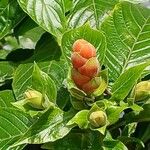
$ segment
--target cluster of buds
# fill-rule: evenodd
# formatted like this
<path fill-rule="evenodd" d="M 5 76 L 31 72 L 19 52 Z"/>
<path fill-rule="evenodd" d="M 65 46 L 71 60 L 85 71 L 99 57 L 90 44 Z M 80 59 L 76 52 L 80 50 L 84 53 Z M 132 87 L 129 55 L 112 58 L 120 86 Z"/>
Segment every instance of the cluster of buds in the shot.
<path fill-rule="evenodd" d="M 87 41 L 83 39 L 78 39 L 78 40 L 74 42 L 73 47 L 73 52 L 71 56 L 71 60 L 73 67 L 71 71 L 71 75 L 72 79 L 78 88 L 84 91 L 85 93 L 90 94 L 96 90 L 99 87 L 100 83 L 100 79 L 98 76 L 100 72 L 100 66 L 99 62 L 96 57 L 96 50 L 94 46 Z"/>

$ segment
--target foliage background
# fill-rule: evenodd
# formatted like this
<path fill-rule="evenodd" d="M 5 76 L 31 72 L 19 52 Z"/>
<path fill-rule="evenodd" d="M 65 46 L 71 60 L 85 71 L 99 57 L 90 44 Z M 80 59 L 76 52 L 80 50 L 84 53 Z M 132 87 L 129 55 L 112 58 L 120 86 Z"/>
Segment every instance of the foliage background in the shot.
<path fill-rule="evenodd" d="M 107 1 L 103 0 L 89 0 L 77 1 L 65 0 L 45 1 L 39 0 L 35 1 L 31 0 L 0 0 L 0 83 L 0 149 L 4 150 L 9 149 L 29 149 L 29 145 L 26 147 L 27 144 L 40 144 L 47 143 L 41 146 L 46 149 L 66 149 L 72 148 L 72 150 L 87 149 L 97 150 L 102 144 L 104 150 L 111 149 L 117 150 L 120 149 L 142 149 L 145 143 L 145 149 L 149 149 L 150 131 L 149 103 L 136 103 L 129 106 L 126 98 L 138 80 L 149 80 L 149 69 L 150 47 L 150 18 L 149 1 L 145 0 L 134 1 L 126 0 L 126 2 L 117 0 L 111 0 Z M 87 122 L 86 119 L 82 122 L 80 118 L 86 118 L 86 114 L 81 113 L 77 121 L 72 123 L 72 126 L 66 126 L 67 122 L 79 111 L 75 110 L 70 110 L 72 101 L 65 82 L 69 68 L 70 60 L 71 47 L 74 41 L 79 38 L 84 38 L 90 42 L 96 47 L 99 60 L 109 71 L 109 86 L 112 92 L 111 100 L 117 101 L 117 106 L 111 103 L 108 104 L 108 118 L 111 123 L 107 128 L 108 132 L 105 137 L 101 134 L 105 129 L 99 129 L 99 133 L 86 127 Z M 41 92 L 45 91 L 50 100 L 56 104 L 55 108 L 40 112 L 32 108 L 27 108 L 23 110 L 18 109 L 10 103 L 17 102 L 24 98 L 24 93 L 28 88 L 32 88 Z M 103 145 L 100 141 L 95 141 L 95 139 L 103 139 Z M 131 98 L 128 102 L 133 102 Z M 102 104 L 106 105 L 106 101 Z"/>

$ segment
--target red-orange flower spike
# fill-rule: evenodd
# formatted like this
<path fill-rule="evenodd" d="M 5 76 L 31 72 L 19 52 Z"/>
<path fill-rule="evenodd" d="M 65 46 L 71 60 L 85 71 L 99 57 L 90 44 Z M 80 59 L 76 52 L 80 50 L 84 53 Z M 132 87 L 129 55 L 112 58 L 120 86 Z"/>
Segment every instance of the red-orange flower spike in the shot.
<path fill-rule="evenodd" d="M 72 79 L 76 85 L 76 86 L 82 90 L 86 93 L 88 94 L 92 93 L 95 89 L 97 89 L 100 84 L 99 80 L 94 80 L 97 75 L 98 77 L 98 75 L 100 71 L 100 65 L 96 57 L 96 50 L 94 46 L 90 43 L 87 41 L 83 39 L 78 39 L 78 40 L 74 42 L 73 47 L 73 52 L 71 57 L 71 61 L 73 66 L 73 68 L 71 73 Z"/>

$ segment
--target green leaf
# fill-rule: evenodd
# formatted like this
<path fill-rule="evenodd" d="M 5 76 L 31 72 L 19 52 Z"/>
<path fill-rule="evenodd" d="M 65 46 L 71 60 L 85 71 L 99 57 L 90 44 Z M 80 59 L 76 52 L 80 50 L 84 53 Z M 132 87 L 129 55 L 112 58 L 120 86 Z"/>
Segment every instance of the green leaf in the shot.
<path fill-rule="evenodd" d="M 134 137 L 122 136 L 118 138 L 119 140 L 125 144 L 125 145 L 129 143 L 133 144 L 134 143 L 138 144 L 138 145 L 143 147 L 144 148 L 145 147 L 144 144 L 141 139 L 136 138 Z"/>
<path fill-rule="evenodd" d="M 5 80 L 12 78 L 13 73 L 14 69 L 12 65 L 8 62 L 2 62 L 4 61 L 0 62 L 0 69 L 1 67 L 0 74 L 0 85 L 3 85 L 5 82 Z"/>
<path fill-rule="evenodd" d="M 69 63 L 70 63 L 70 59 L 72 50 L 72 46 L 74 42 L 78 39 L 84 39 L 91 43 L 92 44 L 93 44 L 97 51 L 98 60 L 100 61 L 100 64 L 103 64 L 103 60 L 105 56 L 106 43 L 105 38 L 105 37 L 102 32 L 101 32 L 97 30 L 92 29 L 88 24 L 85 25 L 76 29 L 73 29 L 65 33 L 62 38 L 62 44 L 61 42 L 63 53 Z"/>
<path fill-rule="evenodd" d="M 94 91 L 93 95 L 98 96 L 102 95 L 106 89 L 108 85 L 108 69 L 104 69 L 106 70 L 103 70 L 100 72 L 101 82 L 100 86 Z"/>
<path fill-rule="evenodd" d="M 38 66 L 42 69 L 41 70 L 48 74 L 55 83 L 57 87 L 58 90 L 61 86 L 62 87 L 63 82 L 66 77 L 67 77 L 68 67 L 66 61 L 63 59 L 59 60 L 61 61 L 47 61 L 39 63 L 38 62 Z"/>
<path fill-rule="evenodd" d="M 46 73 L 41 71 L 39 67 L 38 67 L 36 63 L 34 63 L 34 66 L 32 76 L 32 88 L 42 93 L 42 94 L 46 94 L 50 101 L 55 103 L 57 94 L 57 90 L 54 82 Z"/>
<path fill-rule="evenodd" d="M 149 0 L 119 0 L 122 1 L 127 1 L 133 3 L 137 4 L 136 3 L 138 4 L 139 3 L 149 2 Z"/>
<path fill-rule="evenodd" d="M 19 38 L 22 37 L 27 38 L 31 40 L 32 40 L 32 41 L 35 45 L 36 43 L 44 32 L 45 32 L 42 28 L 38 26 L 39 25 L 35 23 L 30 17 L 27 17 L 25 18 L 18 24 L 14 30 L 14 32 L 15 36 Z"/>
<path fill-rule="evenodd" d="M 56 140 L 58 141 L 46 143 L 43 145 L 42 146 L 43 149 L 58 150 L 99 150 L 101 146 L 100 142 L 99 141 L 101 140 L 94 140 L 97 139 L 101 139 L 100 135 L 96 132 L 84 132 L 81 130 L 72 129 L 72 131 L 66 136 L 62 139 Z"/>
<path fill-rule="evenodd" d="M 149 116 L 150 112 L 150 104 L 148 103 L 149 104 L 144 104 L 143 106 L 143 110 L 139 112 L 137 112 L 133 111 L 125 115 L 124 120 L 127 125 L 127 123 L 138 122 L 149 122 L 150 120 L 150 114 Z"/>
<path fill-rule="evenodd" d="M 8 108 L 4 108 L 0 107 L 0 132 L 1 130 L 0 139 L 0 149 L 3 150 L 10 149 L 10 146 L 19 139 L 22 134 L 25 133 L 32 124 L 33 121 L 32 121 L 31 117 L 20 111 L 16 109 Z"/>
<path fill-rule="evenodd" d="M 59 60 L 61 55 L 61 51 L 60 48 L 52 35 L 48 33 L 46 33 L 42 35 L 40 39 L 37 43 L 35 49 L 34 54 L 30 59 L 25 62 L 26 63 L 36 61 L 36 62 L 40 62 L 54 60 Z"/>
<path fill-rule="evenodd" d="M 25 16 L 23 12 L 20 8 L 17 2 L 15 1 L 17 0 L 10 0 L 12 1 L 6 0 L 1 0 L 0 3 L 0 39 L 1 39 L 13 29 L 24 16 Z"/>
<path fill-rule="evenodd" d="M 108 107 L 106 111 L 107 113 L 108 120 L 110 124 L 113 124 L 118 121 L 121 116 L 120 116 L 123 111 L 124 110 L 128 108 L 128 104 L 125 103 L 121 106 L 112 106 Z"/>
<path fill-rule="evenodd" d="M 129 93 L 140 77 L 143 71 L 146 67 L 150 65 L 150 62 L 146 62 L 148 63 L 144 63 L 133 67 L 128 69 L 129 70 L 127 70 L 117 79 L 112 87 L 112 94 L 113 92 L 111 99 L 111 100 L 120 101 L 124 99 L 125 99 L 125 98 Z"/>
<path fill-rule="evenodd" d="M 87 128 L 89 123 L 88 118 L 88 116 L 89 110 L 81 110 L 83 111 L 79 111 L 67 124 L 69 126 L 73 126 L 73 127 L 77 125 L 82 129 L 86 129 Z"/>
<path fill-rule="evenodd" d="M 47 110 L 28 130 L 13 146 L 16 146 L 21 145 L 25 143 L 37 144 L 49 142 L 53 142 L 57 140 L 62 138 L 70 132 L 71 128 L 71 127 L 66 126 L 66 124 L 68 121 L 72 116 L 72 112 L 68 112 L 67 114 L 64 114 L 64 112 L 58 108 L 56 107 L 53 108 L 48 110 Z"/>
<path fill-rule="evenodd" d="M 112 140 L 114 139 L 110 140 L 105 140 L 104 143 L 103 150 L 128 150 L 128 149 L 122 142 L 118 140 Z"/>
<path fill-rule="evenodd" d="M 5 60 L 7 55 L 8 55 L 9 51 L 5 50 L 2 50 L 1 48 L 0 53 L 0 60 Z M 1 47 L 1 42 L 0 45 Z"/>
<path fill-rule="evenodd" d="M 65 15 L 65 11 L 64 0 L 58 0 L 54 1 L 52 0 L 48 1 L 38 0 L 34 1 L 30 0 L 18 0 L 18 2 L 24 11 L 40 26 L 47 31 L 59 38 L 60 38 L 63 32 L 65 32 L 66 22 Z M 40 12 L 42 13 L 39 13 Z"/>
<path fill-rule="evenodd" d="M 123 130 L 122 129 L 121 138 L 123 136 L 130 137 L 132 133 L 133 134 L 135 132 L 137 125 L 137 123 L 133 122 L 135 123 L 131 123 L 125 126 Z"/>
<path fill-rule="evenodd" d="M 16 97 L 17 100 L 22 99 L 24 99 L 24 93 L 27 89 L 28 88 L 32 87 L 32 79 L 33 65 L 34 67 L 33 63 L 29 63 L 27 64 L 23 64 L 19 65 L 19 66 L 16 70 L 14 76 L 13 85 L 12 83 L 14 93 Z M 43 71 L 49 75 L 50 77 L 55 83 L 58 90 L 62 85 L 62 81 L 63 83 L 64 78 L 66 78 L 66 72 L 67 74 L 65 63 L 63 60 L 58 62 L 54 61 L 44 62 L 38 63 L 38 65 L 42 71 Z"/>
<path fill-rule="evenodd" d="M 19 49 L 12 50 L 11 53 L 10 51 L 6 58 L 8 61 L 11 61 L 15 63 L 18 63 L 26 60 L 33 55 L 34 50 L 32 49 L 23 49 L 19 48 Z"/>
<path fill-rule="evenodd" d="M 15 99 L 12 91 L 10 90 L 3 90 L 5 91 L 0 91 L 0 107 L 5 107 L 5 108 L 9 107 L 13 107 L 11 104 L 11 102 L 15 102 Z"/>
<path fill-rule="evenodd" d="M 109 69 L 109 71 L 111 79 L 115 81 L 120 75 L 122 73 L 129 68 L 137 65 L 137 64 L 145 62 L 150 59 L 150 52 L 149 54 L 150 46 L 150 36 L 149 32 L 150 26 L 150 10 L 139 5 L 132 4 L 127 2 L 123 2 L 117 5 L 116 5 L 113 11 L 110 15 L 103 23 L 101 27 L 101 29 L 105 32 L 107 43 L 107 50 L 105 60 L 105 64 Z"/>
<path fill-rule="evenodd" d="M 150 114 L 149 116 L 150 112 L 150 104 L 145 104 L 143 107 L 143 111 L 142 111 L 137 115 L 134 117 L 134 120 L 138 122 L 139 122 L 148 121 L 146 122 L 150 121 Z"/>
<path fill-rule="evenodd" d="M 96 26 L 98 29 L 100 24 L 103 19 L 103 16 L 114 7 L 117 2 L 119 2 L 119 0 L 111 0 L 107 1 L 103 0 L 73 0 L 73 8 L 71 12 L 71 14 L 69 18 L 69 27 L 74 28 L 80 26 L 81 26 L 87 22 L 91 22 L 90 23 L 92 27 L 95 26 Z"/>

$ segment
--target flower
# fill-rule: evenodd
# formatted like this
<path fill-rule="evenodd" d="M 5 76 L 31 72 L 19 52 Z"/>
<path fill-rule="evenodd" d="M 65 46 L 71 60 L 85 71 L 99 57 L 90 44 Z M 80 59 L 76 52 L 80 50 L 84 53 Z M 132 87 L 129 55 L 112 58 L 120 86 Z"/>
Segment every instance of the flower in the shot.
<path fill-rule="evenodd" d="M 71 75 L 72 79 L 78 88 L 82 90 L 86 93 L 89 94 L 93 92 L 99 87 L 100 83 L 100 79 L 98 76 L 100 72 L 100 65 L 97 59 L 96 54 L 96 50 L 94 46 L 87 41 L 83 39 L 78 39 L 78 40 L 74 42 L 73 47 L 73 52 L 71 56 L 71 60 L 73 67 L 71 73 Z"/>

